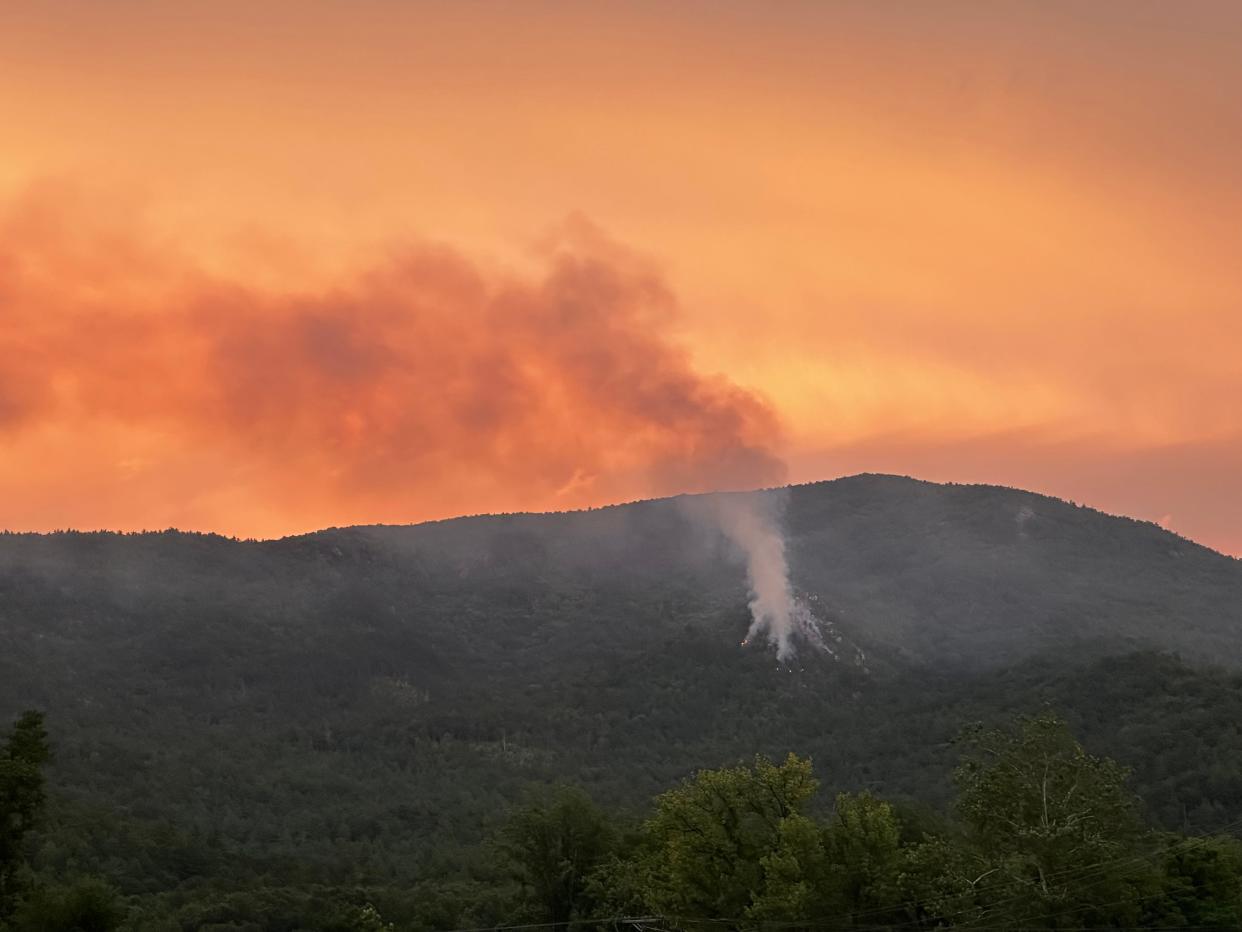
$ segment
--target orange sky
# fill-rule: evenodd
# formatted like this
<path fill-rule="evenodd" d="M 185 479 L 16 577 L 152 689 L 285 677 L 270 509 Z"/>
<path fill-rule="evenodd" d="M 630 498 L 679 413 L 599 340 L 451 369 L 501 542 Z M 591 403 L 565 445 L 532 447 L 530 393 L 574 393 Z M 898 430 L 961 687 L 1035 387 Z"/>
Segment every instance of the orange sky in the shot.
<path fill-rule="evenodd" d="M 1235 3 L 884 2 L 484 3 L 471 0 L 272 0 L 256 3 L 49 0 L 0 8 L 0 527 L 187 527 L 266 537 L 333 524 L 406 521 L 474 511 L 569 507 L 675 491 L 827 477 L 866 469 L 1025 486 L 1156 521 L 1227 552 L 1242 553 L 1242 117 L 1242 7 Z"/>

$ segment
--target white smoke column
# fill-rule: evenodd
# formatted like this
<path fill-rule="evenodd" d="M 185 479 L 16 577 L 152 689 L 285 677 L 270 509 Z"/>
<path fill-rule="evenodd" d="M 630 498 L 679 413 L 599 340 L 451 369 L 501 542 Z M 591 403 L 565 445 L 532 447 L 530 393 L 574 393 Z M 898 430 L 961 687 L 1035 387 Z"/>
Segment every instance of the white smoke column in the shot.
<path fill-rule="evenodd" d="M 692 512 L 710 519 L 728 539 L 738 547 L 744 557 L 750 594 L 749 606 L 752 618 L 744 643 L 763 633 L 776 649 L 778 660 L 788 663 L 796 653 L 794 634 L 800 634 L 816 647 L 826 648 L 812 613 L 794 598 L 789 576 L 784 536 L 779 525 L 785 502 L 784 493 L 718 494 L 690 501 Z"/>

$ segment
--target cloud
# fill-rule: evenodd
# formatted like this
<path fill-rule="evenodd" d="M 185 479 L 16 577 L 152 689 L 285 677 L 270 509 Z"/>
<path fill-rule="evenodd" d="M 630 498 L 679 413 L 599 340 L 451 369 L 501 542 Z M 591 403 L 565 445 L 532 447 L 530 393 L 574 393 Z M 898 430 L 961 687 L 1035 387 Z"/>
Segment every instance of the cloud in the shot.
<path fill-rule="evenodd" d="M 443 246 L 419 245 L 388 256 L 328 287 L 280 291 L 207 275 L 189 258 L 56 196 L 41 195 L 12 205 L 0 225 L 0 290 L 9 322 L 0 341 L 0 442 L 18 450 L 39 450 L 39 436 L 111 433 L 118 447 L 125 436 L 144 437 L 117 473 L 132 478 L 134 461 L 165 494 L 210 498 L 201 469 L 184 471 L 184 461 L 198 452 L 233 465 L 214 480 L 235 509 L 253 500 L 285 531 L 350 520 L 404 520 L 486 508 L 568 507 L 666 493 L 773 484 L 783 479 L 778 419 L 764 399 L 722 377 L 702 374 L 667 334 L 679 308 L 659 270 L 575 217 L 542 246 L 532 274 L 499 271 Z M 252 531 L 246 514 L 190 517 L 229 530 Z M 175 507 L 130 519 L 155 524 Z M 92 520 L 84 502 L 81 523 Z"/>

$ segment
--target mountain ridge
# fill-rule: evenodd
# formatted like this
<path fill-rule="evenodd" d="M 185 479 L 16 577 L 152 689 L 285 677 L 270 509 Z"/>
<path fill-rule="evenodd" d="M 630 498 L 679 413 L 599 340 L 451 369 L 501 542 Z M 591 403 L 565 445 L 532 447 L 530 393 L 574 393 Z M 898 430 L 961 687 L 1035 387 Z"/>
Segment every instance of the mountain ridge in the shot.
<path fill-rule="evenodd" d="M 353 530 L 387 530 L 420 528 L 454 523 L 495 519 L 581 515 L 627 508 L 638 505 L 724 495 L 746 495 L 785 492 L 834 484 L 871 480 L 886 480 L 945 488 L 977 489 L 1019 494 L 1072 506 L 1101 516 L 1143 525 L 1168 536 L 1236 562 L 1242 562 L 1242 557 L 1226 553 L 1153 521 L 1107 510 L 1047 493 L 997 483 L 942 481 L 923 479 L 909 474 L 862 472 L 830 478 L 761 488 L 687 493 L 635 499 L 573 509 L 543 511 L 527 510 L 469 513 L 411 522 L 381 522 L 335 525 L 269 538 L 242 537 L 216 531 L 202 531 L 176 527 L 123 530 L 103 528 L 61 528 L 45 531 L 0 529 L 0 536 L 19 537 L 55 537 L 63 535 L 135 537 L 176 534 L 217 539 L 237 543 L 270 544 Z"/>
<path fill-rule="evenodd" d="M 68 856 L 98 872 L 133 877 L 136 892 L 183 891 L 202 873 L 226 891 L 265 876 L 293 885 L 353 878 L 399 887 L 478 842 L 528 783 L 578 781 L 608 805 L 633 806 L 693 771 L 763 754 L 811 754 L 830 789 L 869 789 L 935 803 L 948 799 L 954 735 L 965 723 L 1054 707 L 1065 713 L 1092 749 L 1134 767 L 1149 808 L 1166 824 L 1207 828 L 1242 815 L 1242 618 L 1242 564 L 1150 525 L 1021 491 L 865 476 L 754 494 L 782 497 L 792 584 L 842 639 L 841 661 L 803 646 L 793 664 L 779 665 L 764 644 L 738 645 L 751 621 L 744 564 L 726 538 L 670 499 L 572 513 L 484 516 L 407 526 L 353 527 L 263 542 L 177 532 L 0 535 L 0 718 L 33 706 L 46 711 L 56 753 L 50 776 L 63 816 L 41 861 L 59 870 Z M 186 853 L 185 866 L 166 862 L 170 845 Z"/>
<path fill-rule="evenodd" d="M 364 605 L 380 597 L 414 619 L 424 599 L 478 603 L 482 593 L 517 595 L 536 605 L 544 598 L 580 598 L 593 603 L 606 593 L 643 603 L 643 615 L 728 617 L 729 641 L 739 641 L 747 595 L 740 555 L 713 529 L 687 513 L 683 503 L 714 496 L 781 498 L 792 583 L 856 643 L 905 660 L 1003 662 L 1055 648 L 1058 639 L 1093 641 L 1114 638 L 1136 647 L 1181 651 L 1211 662 L 1242 663 L 1242 562 L 1152 524 L 1026 491 L 991 485 L 941 484 L 887 475 L 862 475 L 755 492 L 672 497 L 570 512 L 483 515 L 406 525 L 359 525 L 258 542 L 176 531 L 134 533 L 68 532 L 0 537 L 0 570 L 55 581 L 59 595 L 70 598 L 82 579 L 94 579 L 98 601 L 122 610 L 136 591 L 173 597 L 178 580 L 196 587 L 197 598 L 250 612 L 236 594 L 268 579 L 293 611 L 308 591 L 346 602 L 345 590 Z M 654 586 L 665 601 L 648 598 Z"/>

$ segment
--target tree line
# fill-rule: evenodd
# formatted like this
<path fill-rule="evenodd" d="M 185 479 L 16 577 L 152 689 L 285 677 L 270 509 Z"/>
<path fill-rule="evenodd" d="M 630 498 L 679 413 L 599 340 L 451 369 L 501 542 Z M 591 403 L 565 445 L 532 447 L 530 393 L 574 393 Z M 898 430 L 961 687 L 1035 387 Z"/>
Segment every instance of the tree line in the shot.
<path fill-rule="evenodd" d="M 500 839 L 521 882 L 526 921 L 587 928 L 648 916 L 663 929 L 995 929 L 1242 928 L 1242 846 L 1225 825 L 1215 835 L 1183 836 L 1147 827 L 1121 766 L 1086 752 L 1059 717 L 1046 714 L 1019 720 L 1011 729 L 970 729 L 961 738 L 962 760 L 954 775 L 957 795 L 950 814 L 943 816 L 864 794 L 839 793 L 826 816 L 813 814 L 817 783 L 809 761 L 792 754 L 779 763 L 759 756 L 750 764 L 700 772 L 653 800 L 648 818 L 628 829 L 619 826 L 578 788 L 560 788 L 517 809 Z"/>
<path fill-rule="evenodd" d="M 623 818 L 598 805 L 578 786 L 532 788 L 480 853 L 488 866 L 455 899 L 450 876 L 443 878 L 444 897 L 429 896 L 425 878 L 421 908 L 395 916 L 356 895 L 321 908 L 313 919 L 280 917 L 265 908 L 248 917 L 240 901 L 229 911 L 192 920 L 148 915 L 99 876 L 46 877 L 31 869 L 28 856 L 49 804 L 43 769 L 51 755 L 42 715 L 29 712 L 16 721 L 0 747 L 0 929 L 10 932 L 109 932 L 119 929 L 383 930 L 523 927 L 582 932 L 597 929 L 673 930 L 805 930 L 1242 929 L 1242 845 L 1232 833 L 1242 820 L 1210 834 L 1183 835 L 1149 827 L 1120 765 L 1086 751 L 1061 719 L 1050 713 L 1018 719 L 1009 728 L 968 728 L 959 739 L 960 762 L 953 776 L 957 796 L 947 813 L 862 793 L 842 793 L 823 806 L 811 762 L 794 754 L 698 772 L 652 800 L 643 818 Z"/>

